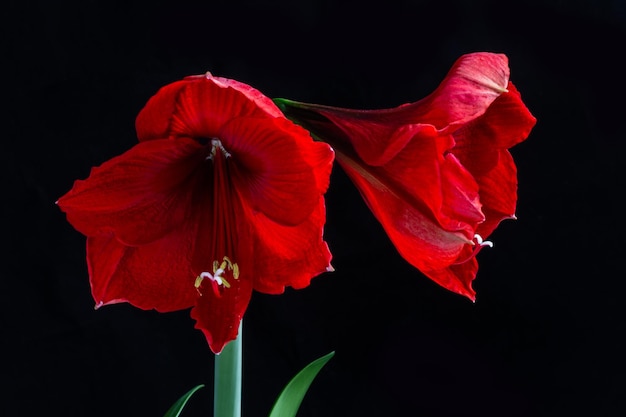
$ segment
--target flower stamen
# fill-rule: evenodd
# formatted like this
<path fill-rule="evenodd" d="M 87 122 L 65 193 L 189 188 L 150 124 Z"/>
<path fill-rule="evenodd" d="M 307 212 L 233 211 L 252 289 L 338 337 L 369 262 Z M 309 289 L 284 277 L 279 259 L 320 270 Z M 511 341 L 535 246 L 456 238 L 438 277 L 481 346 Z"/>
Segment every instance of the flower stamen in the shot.
<path fill-rule="evenodd" d="M 479 234 L 475 234 L 474 236 L 474 240 L 475 238 L 477 244 L 482 247 L 483 246 L 487 246 L 492 247 L 494 246 L 492 241 L 487 240 L 483 240 L 483 239 Z"/>
<path fill-rule="evenodd" d="M 473 240 L 470 245 L 472 245 L 471 252 L 464 257 L 457 260 L 453 265 L 457 265 L 462 264 L 466 262 L 475 257 L 482 248 L 486 246 L 492 247 L 494 246 L 493 242 L 488 240 L 484 240 L 479 234 L 475 234 L 474 236 L 475 244 Z"/>
<path fill-rule="evenodd" d="M 212 139 L 211 140 L 211 149 L 210 154 L 204 159 L 209 160 L 214 160 L 214 158 L 217 152 L 218 148 L 226 158 L 232 157 L 231 156 L 231 155 L 225 148 L 219 139 L 214 138 Z"/>
<path fill-rule="evenodd" d="M 200 290 L 202 283 L 205 279 L 210 279 L 214 292 L 217 296 L 221 296 L 219 290 L 220 286 L 224 288 L 230 288 L 231 286 L 229 282 L 225 279 L 224 274 L 227 272 L 231 272 L 234 279 L 237 280 L 239 277 L 239 268 L 237 264 L 232 262 L 227 256 L 224 256 L 222 261 L 220 264 L 216 259 L 213 263 L 212 273 L 205 271 L 202 272 L 196 277 L 194 285 L 200 296 L 202 296 L 202 292 Z"/>

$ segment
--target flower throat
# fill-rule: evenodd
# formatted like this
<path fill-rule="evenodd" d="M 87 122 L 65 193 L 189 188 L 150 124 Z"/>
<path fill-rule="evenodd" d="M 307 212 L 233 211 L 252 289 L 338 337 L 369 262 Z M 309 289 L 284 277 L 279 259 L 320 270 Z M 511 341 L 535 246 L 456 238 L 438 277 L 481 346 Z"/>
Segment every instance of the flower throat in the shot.
<path fill-rule="evenodd" d="M 204 283 L 208 282 L 214 295 L 220 297 L 225 289 L 231 288 L 233 282 L 229 281 L 231 276 L 236 281 L 239 277 L 239 267 L 237 263 L 232 261 L 230 255 L 234 254 L 234 245 L 233 238 L 236 234 L 235 219 L 232 202 L 236 201 L 229 175 L 226 160 L 232 156 L 225 148 L 220 140 L 214 137 L 210 141 L 211 149 L 205 160 L 212 162 L 212 175 L 213 179 L 212 186 L 212 218 L 210 222 L 212 234 L 218 238 L 212 239 L 209 251 L 212 255 L 209 259 L 213 258 L 211 271 L 204 270 L 197 275 L 194 284 L 199 296 L 203 295 L 202 287 Z"/>

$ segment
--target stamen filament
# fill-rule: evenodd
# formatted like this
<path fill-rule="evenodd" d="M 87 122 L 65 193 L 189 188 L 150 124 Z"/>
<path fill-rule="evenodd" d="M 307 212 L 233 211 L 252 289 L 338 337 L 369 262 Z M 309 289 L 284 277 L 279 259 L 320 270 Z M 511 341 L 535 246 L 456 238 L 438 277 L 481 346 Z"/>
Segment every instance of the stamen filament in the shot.
<path fill-rule="evenodd" d="M 216 154 L 218 148 L 223 154 L 226 158 L 227 158 L 231 157 L 231 155 L 225 148 L 219 139 L 213 138 L 212 140 L 211 138 L 211 143 L 212 147 L 210 153 L 205 159 L 208 160 L 214 160 L 214 158 Z"/>

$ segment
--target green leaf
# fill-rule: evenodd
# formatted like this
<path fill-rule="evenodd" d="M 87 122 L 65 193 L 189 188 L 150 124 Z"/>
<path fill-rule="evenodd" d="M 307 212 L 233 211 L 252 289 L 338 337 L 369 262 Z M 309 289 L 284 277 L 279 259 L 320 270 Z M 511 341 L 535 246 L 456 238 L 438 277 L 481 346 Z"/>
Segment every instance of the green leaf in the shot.
<path fill-rule="evenodd" d="M 295 417 L 302 401 L 311 383 L 323 366 L 333 357 L 335 352 L 333 351 L 326 355 L 313 361 L 300 371 L 285 387 L 277 399 L 270 413 L 269 417 Z"/>
<path fill-rule="evenodd" d="M 178 417 L 189 399 L 196 391 L 205 386 L 202 384 L 200 384 L 190 390 L 180 398 L 178 399 L 166 413 L 163 417 Z"/>

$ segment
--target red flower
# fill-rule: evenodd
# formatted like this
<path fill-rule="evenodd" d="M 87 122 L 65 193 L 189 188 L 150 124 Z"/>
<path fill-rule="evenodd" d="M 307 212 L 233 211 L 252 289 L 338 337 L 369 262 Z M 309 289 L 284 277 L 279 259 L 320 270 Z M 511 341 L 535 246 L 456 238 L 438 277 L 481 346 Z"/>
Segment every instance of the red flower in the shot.
<path fill-rule="evenodd" d="M 282 293 L 286 286 L 305 288 L 315 275 L 330 269 L 330 252 L 322 237 L 325 215 L 324 194 L 327 189 L 334 153 L 328 145 L 313 141 L 308 132 L 286 119 L 269 98 L 244 83 L 208 75 L 187 78 L 163 87 L 148 102 L 135 121 L 139 143 L 126 152 L 93 169 L 88 179 L 76 181 L 71 191 L 58 200 L 58 204 L 74 227 L 87 236 L 87 261 L 93 295 L 98 306 L 126 301 L 140 308 L 167 312 L 189 308 L 198 328 L 203 331 L 212 350 L 218 354 L 227 342 L 235 338 L 253 289 L 265 293 Z"/>
<path fill-rule="evenodd" d="M 526 139 L 536 121 L 524 105 L 517 90 L 509 81 L 508 59 L 502 54 L 476 53 L 463 56 L 454 65 L 440 86 L 432 94 L 420 101 L 385 110 L 354 110 L 276 99 L 275 101 L 288 117 L 311 131 L 313 135 L 333 146 L 339 163 L 352 180 L 402 256 L 434 281 L 446 288 L 474 300 L 475 293 L 471 286 L 479 265 L 474 257 L 480 248 L 491 243 L 485 240 L 503 219 L 514 218 L 517 195 L 516 168 L 508 148 Z"/>

